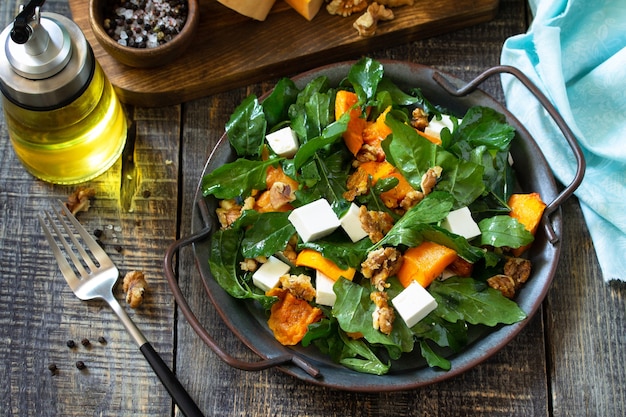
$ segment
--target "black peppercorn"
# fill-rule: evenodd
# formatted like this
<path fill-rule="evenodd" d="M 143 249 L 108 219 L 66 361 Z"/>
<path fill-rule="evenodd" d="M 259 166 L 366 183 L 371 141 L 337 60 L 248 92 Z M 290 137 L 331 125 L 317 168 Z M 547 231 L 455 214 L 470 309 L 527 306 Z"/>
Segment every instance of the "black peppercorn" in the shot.
<path fill-rule="evenodd" d="M 70 339 L 66 343 L 67 347 L 72 348 L 76 347 L 76 345 L 74 341 Z"/>
<path fill-rule="evenodd" d="M 51 363 L 48 365 L 48 369 L 53 375 L 58 373 L 58 369 L 55 363 Z"/>
<path fill-rule="evenodd" d="M 82 361 L 76 361 L 76 362 L 75 366 L 76 364 L 77 369 L 82 370 L 86 368 L 86 366 L 84 362 Z"/>
<path fill-rule="evenodd" d="M 85 347 L 86 347 L 90 346 L 90 342 L 87 338 L 83 338 L 81 341 L 81 344 Z"/>
<path fill-rule="evenodd" d="M 98 342 L 102 344 L 106 344 L 107 343 L 106 339 L 102 336 L 101 335 L 98 339 Z"/>

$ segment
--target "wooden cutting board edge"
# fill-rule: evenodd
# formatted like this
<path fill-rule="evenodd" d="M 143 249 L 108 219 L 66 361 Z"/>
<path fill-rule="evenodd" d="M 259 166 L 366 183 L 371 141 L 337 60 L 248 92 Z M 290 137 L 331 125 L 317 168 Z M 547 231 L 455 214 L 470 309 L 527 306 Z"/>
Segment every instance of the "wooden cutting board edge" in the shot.
<path fill-rule="evenodd" d="M 177 61 L 162 67 L 142 69 L 128 67 L 115 60 L 96 41 L 89 24 L 88 2 L 84 0 L 69 0 L 70 8 L 74 20 L 84 33 L 102 67 L 122 102 L 143 107 L 157 107 L 178 104 L 253 83 L 294 74 L 339 61 L 355 59 L 373 50 L 439 35 L 491 20 L 497 15 L 499 0 L 468 0 L 472 7 L 450 7 L 450 3 L 458 4 L 458 0 L 436 0 L 440 7 L 431 6 L 432 16 L 416 9 L 399 8 L 396 14 L 396 26 L 392 20 L 372 38 L 359 38 L 349 22 L 336 26 L 336 17 L 328 15 L 324 10 L 310 23 L 278 3 L 264 23 L 245 19 L 214 1 L 201 0 L 201 15 L 216 16 L 215 20 L 201 18 L 195 42 Z M 218 22 L 220 28 L 232 29 L 236 26 L 240 39 L 255 36 L 255 44 L 238 48 L 228 45 L 230 33 L 222 29 L 223 36 L 212 36 L 211 22 Z M 288 31 L 291 44 L 285 45 L 284 40 L 276 39 L 275 34 Z M 295 28 L 302 25 L 311 27 L 310 35 Z M 208 46 L 207 37 L 215 42 Z M 212 65 L 217 60 L 219 65 Z"/>

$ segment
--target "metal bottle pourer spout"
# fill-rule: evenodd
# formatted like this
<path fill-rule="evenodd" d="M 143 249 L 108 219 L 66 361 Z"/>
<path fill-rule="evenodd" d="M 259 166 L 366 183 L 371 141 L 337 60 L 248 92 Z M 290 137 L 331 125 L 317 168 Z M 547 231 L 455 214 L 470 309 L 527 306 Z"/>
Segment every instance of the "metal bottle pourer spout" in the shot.
<path fill-rule="evenodd" d="M 48 23 L 42 24 L 40 9 L 46 0 L 32 0 L 25 6 L 20 6 L 20 12 L 14 20 L 10 34 L 10 38 L 12 42 L 7 51 L 8 58 L 15 72 L 26 78 L 35 80 L 48 78 L 62 70 L 71 58 L 71 44 L 68 37 L 58 25 Z"/>

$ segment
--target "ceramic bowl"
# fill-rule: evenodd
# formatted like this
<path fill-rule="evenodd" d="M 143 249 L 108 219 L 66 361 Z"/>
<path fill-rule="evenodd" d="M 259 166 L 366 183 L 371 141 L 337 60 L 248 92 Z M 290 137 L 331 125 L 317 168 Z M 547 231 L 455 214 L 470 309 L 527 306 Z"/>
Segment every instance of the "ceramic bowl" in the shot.
<path fill-rule="evenodd" d="M 192 42 L 199 20 L 199 9 L 198 0 L 186 0 L 188 4 L 188 14 L 181 31 L 170 40 L 155 47 L 149 48 L 141 48 L 121 45 L 108 34 L 104 26 L 106 10 L 112 6 L 110 0 L 89 0 L 89 20 L 91 28 L 99 44 L 116 60 L 131 67 L 146 68 L 156 67 L 170 63 L 184 52 Z"/>

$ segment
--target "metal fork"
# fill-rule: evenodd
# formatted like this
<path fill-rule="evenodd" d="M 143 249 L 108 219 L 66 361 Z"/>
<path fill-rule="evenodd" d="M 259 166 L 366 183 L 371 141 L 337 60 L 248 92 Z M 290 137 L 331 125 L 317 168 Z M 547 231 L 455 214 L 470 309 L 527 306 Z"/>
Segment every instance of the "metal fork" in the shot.
<path fill-rule="evenodd" d="M 105 301 L 116 314 L 137 344 L 140 350 L 151 366 L 182 412 L 188 417 L 204 416 L 201 411 L 170 369 L 126 313 L 114 296 L 112 290 L 119 276 L 119 271 L 104 250 L 76 219 L 65 205 L 59 201 L 62 208 L 62 213 L 53 208 L 58 223 L 62 225 L 66 235 L 64 235 L 50 214 L 46 211 L 45 216 L 56 236 L 56 240 L 40 213 L 38 217 L 53 253 L 68 284 L 78 298 L 82 300 L 101 299 Z M 66 219 L 70 221 L 93 256 L 93 259 L 81 244 L 72 230 Z M 61 243 L 67 255 L 66 257 L 58 244 L 57 240 Z M 74 247 L 68 242 L 65 236 L 68 236 Z M 68 257 L 72 261 L 73 267 L 68 261 Z"/>

